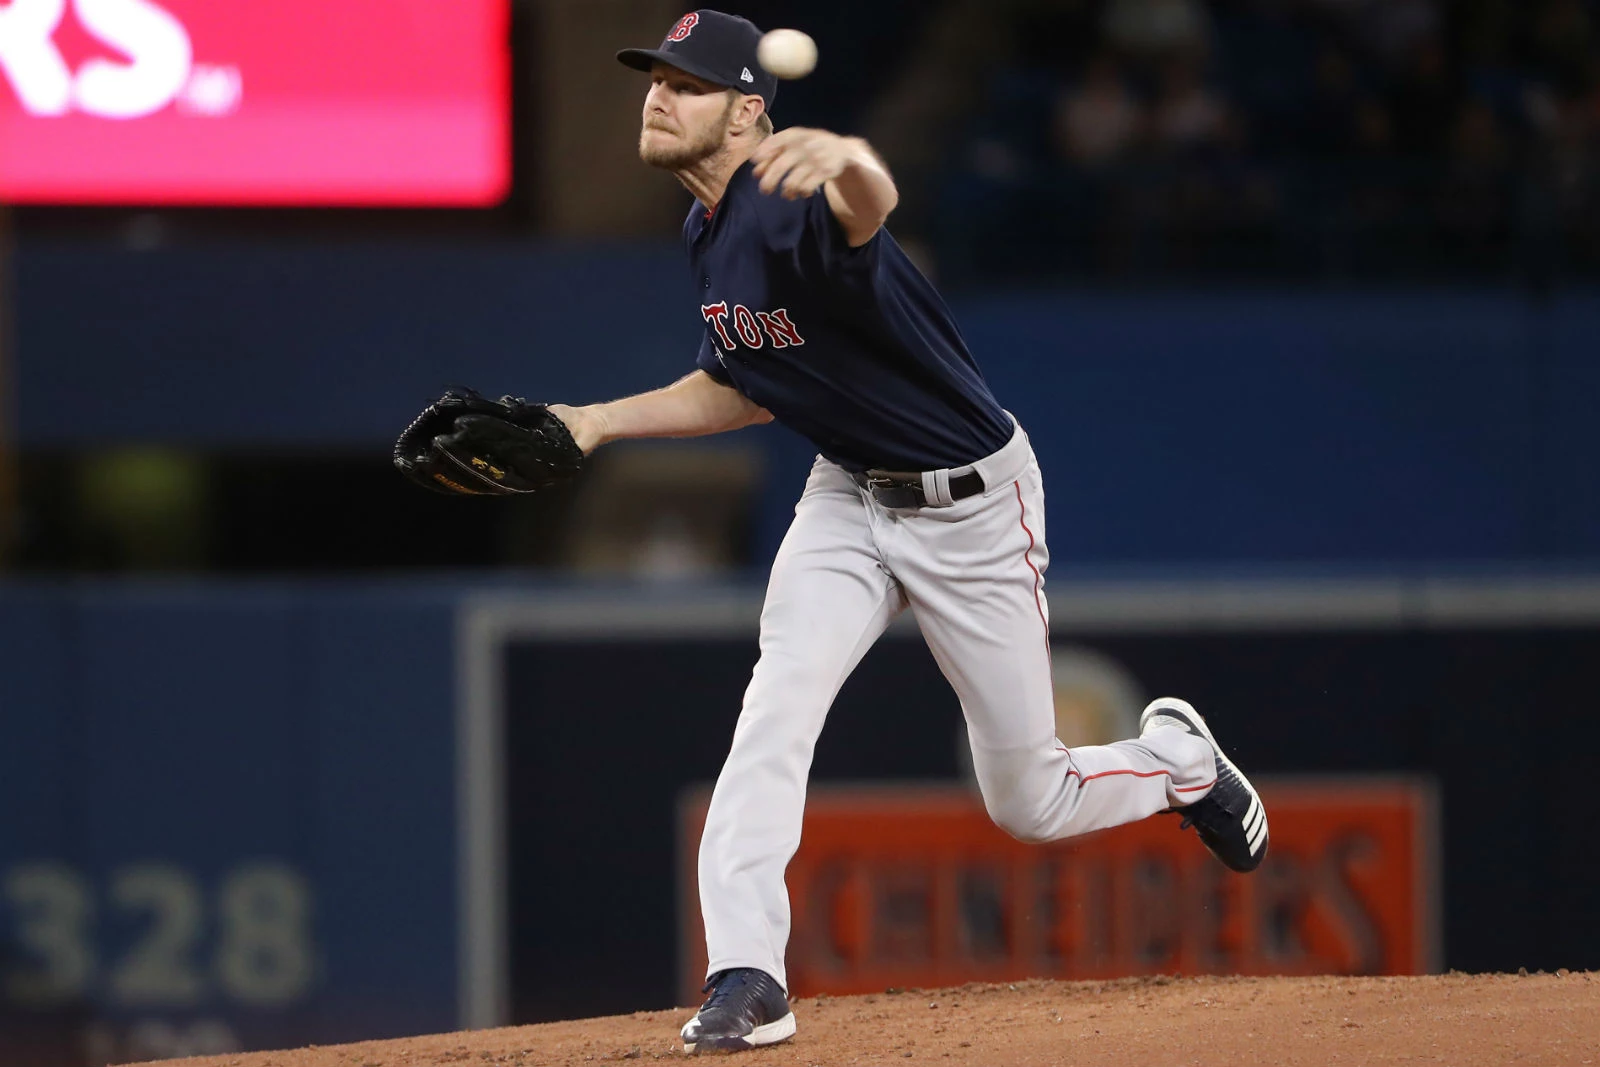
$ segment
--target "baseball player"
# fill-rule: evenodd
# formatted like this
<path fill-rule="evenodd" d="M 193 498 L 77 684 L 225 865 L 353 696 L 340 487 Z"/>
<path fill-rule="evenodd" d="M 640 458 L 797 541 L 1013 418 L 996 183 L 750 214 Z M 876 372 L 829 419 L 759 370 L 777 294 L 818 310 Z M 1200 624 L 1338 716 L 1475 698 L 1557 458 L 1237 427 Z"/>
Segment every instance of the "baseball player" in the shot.
<path fill-rule="evenodd" d="M 484 415 L 457 419 L 447 438 L 425 411 L 396 462 L 427 484 L 403 452 L 431 465 L 433 489 L 497 492 L 522 453 L 544 456 L 555 439 L 564 469 L 607 442 L 626 438 L 698 436 L 779 420 L 812 440 L 819 453 L 773 565 L 761 619 L 760 654 L 706 818 L 697 871 L 708 953 L 707 1000 L 681 1031 L 686 1051 L 743 1049 L 787 1040 L 797 1027 L 786 997 L 785 950 L 791 922 L 784 870 L 798 846 L 812 751 L 840 685 L 896 615 L 909 608 L 963 707 L 978 785 L 992 820 L 1021 841 L 1049 842 L 1175 810 L 1225 866 L 1240 872 L 1256 869 L 1268 850 L 1267 818 L 1256 791 L 1224 754 L 1203 718 L 1182 699 L 1160 698 L 1145 708 L 1135 740 L 1068 750 L 1055 736 L 1044 576 L 1048 561 L 1042 481 L 1027 435 L 991 394 L 944 301 L 883 226 L 898 199 L 885 162 L 862 140 L 816 129 L 774 130 L 768 118 L 777 82 L 756 60 L 761 33 L 746 19 L 701 9 L 679 19 L 659 48 L 622 50 L 620 62 L 650 74 L 638 147 L 643 161 L 671 172 L 696 199 L 683 228 L 693 287 L 705 330 L 694 370 L 666 388 L 600 405 L 532 408 L 510 399 L 512 424 Z M 513 436 L 521 444 L 469 447 L 484 428 Z M 446 456 L 427 456 L 428 440 L 449 445 Z"/>

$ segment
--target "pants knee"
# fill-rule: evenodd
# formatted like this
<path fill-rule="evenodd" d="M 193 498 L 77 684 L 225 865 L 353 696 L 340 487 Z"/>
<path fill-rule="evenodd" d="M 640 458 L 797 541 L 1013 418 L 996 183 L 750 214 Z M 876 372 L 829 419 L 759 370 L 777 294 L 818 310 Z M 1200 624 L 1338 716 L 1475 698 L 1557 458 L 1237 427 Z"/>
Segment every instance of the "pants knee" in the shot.
<path fill-rule="evenodd" d="M 1017 840 L 1029 844 L 1039 844 L 1051 840 L 1042 818 L 1042 814 L 1027 798 L 1014 790 L 1003 796 L 985 796 L 985 807 L 991 819 L 998 827 Z"/>

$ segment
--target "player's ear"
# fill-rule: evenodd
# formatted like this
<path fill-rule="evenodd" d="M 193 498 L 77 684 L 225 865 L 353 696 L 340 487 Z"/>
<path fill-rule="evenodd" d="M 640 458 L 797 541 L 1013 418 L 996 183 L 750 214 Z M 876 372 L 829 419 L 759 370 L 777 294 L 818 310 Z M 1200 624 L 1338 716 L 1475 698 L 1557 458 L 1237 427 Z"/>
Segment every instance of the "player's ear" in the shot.
<path fill-rule="evenodd" d="M 732 132 L 736 135 L 741 134 L 750 128 L 758 126 L 760 120 L 765 113 L 765 103 L 760 96 L 744 95 L 735 109 L 732 122 Z"/>

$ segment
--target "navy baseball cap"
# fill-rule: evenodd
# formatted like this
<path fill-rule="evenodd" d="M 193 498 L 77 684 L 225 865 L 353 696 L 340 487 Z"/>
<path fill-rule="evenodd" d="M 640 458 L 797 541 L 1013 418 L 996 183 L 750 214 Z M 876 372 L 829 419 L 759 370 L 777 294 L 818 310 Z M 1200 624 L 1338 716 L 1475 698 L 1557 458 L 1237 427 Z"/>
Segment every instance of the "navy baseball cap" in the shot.
<path fill-rule="evenodd" d="M 701 9 L 685 15 L 673 26 L 658 49 L 625 49 L 617 53 L 618 60 L 630 68 L 647 72 L 659 61 L 718 85 L 761 97 L 770 112 L 777 88 L 777 79 L 760 65 L 757 59 L 757 46 L 763 34 L 750 20 L 709 9 Z"/>

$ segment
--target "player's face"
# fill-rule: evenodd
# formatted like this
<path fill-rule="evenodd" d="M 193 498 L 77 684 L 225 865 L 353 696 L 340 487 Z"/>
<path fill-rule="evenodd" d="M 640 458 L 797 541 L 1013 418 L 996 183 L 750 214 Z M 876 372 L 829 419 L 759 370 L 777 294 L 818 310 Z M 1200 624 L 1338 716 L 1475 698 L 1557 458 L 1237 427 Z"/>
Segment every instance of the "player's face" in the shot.
<path fill-rule="evenodd" d="M 639 148 L 640 156 L 646 163 L 669 170 L 682 170 L 694 165 L 725 147 L 731 117 L 739 99 L 721 87 L 664 64 L 656 64 L 652 72 L 652 84 L 644 104 Z"/>

